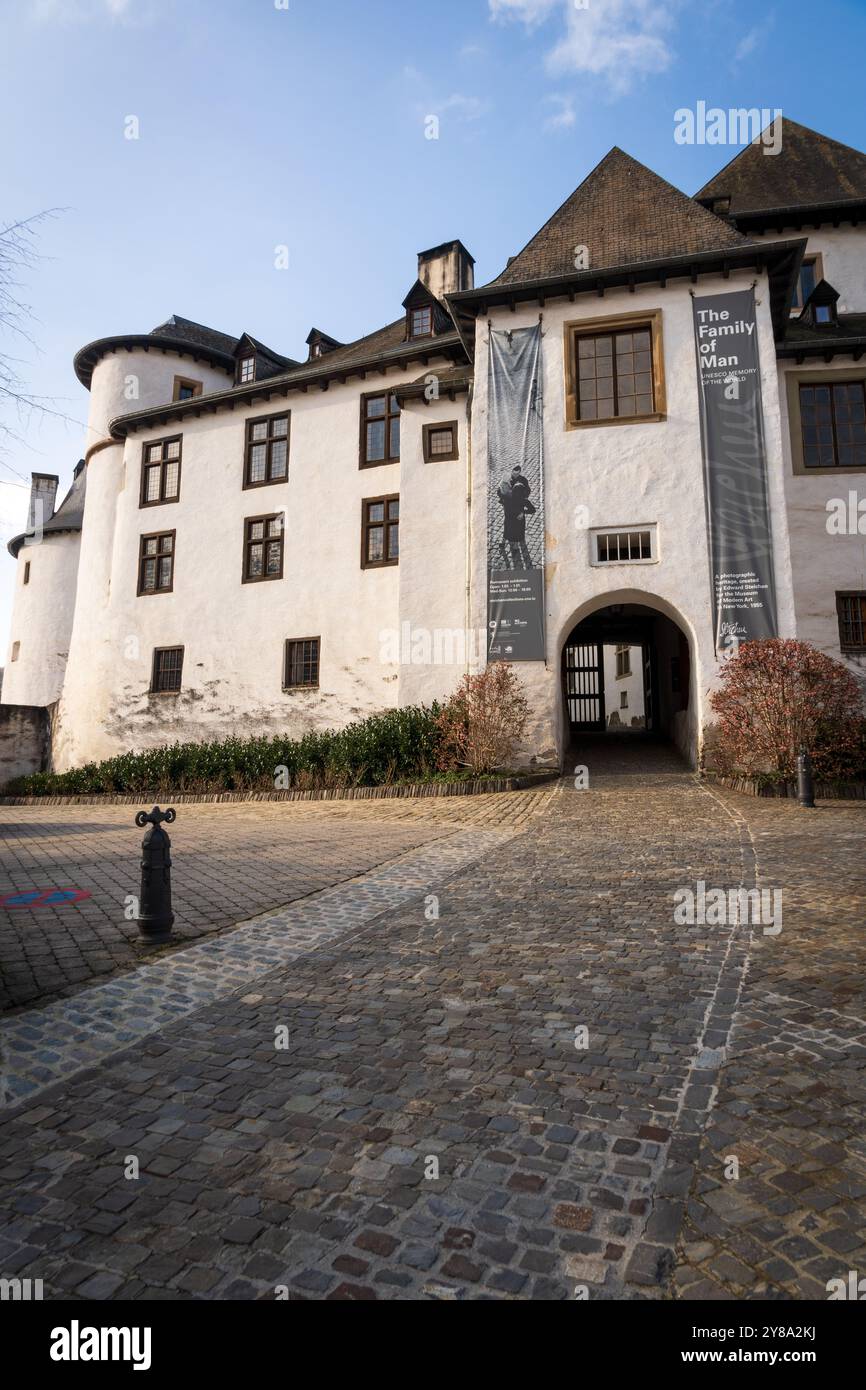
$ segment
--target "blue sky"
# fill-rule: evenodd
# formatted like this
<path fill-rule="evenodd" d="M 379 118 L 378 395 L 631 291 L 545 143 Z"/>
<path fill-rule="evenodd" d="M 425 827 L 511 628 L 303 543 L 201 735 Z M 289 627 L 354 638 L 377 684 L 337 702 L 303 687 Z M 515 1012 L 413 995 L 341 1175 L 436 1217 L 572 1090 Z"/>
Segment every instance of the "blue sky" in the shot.
<path fill-rule="evenodd" d="M 147 331 L 174 312 L 235 334 L 246 330 L 290 356 L 305 356 L 304 340 L 312 324 L 345 341 L 395 319 L 416 272 L 416 251 L 459 236 L 476 257 L 479 282 L 495 276 L 614 143 L 691 193 L 731 158 L 731 148 L 675 144 L 674 112 L 702 100 L 715 107 L 771 107 L 846 143 L 866 150 L 866 105 L 861 97 L 866 25 L 865 0 L 824 0 L 819 17 L 811 0 L 728 0 L 724 6 L 679 0 L 484 0 L 35 0 L 0 0 L 1 222 L 59 209 L 38 233 L 41 261 L 25 273 L 21 295 L 33 309 L 35 349 L 0 336 L 0 351 L 17 356 L 26 386 L 71 420 L 0 417 L 24 438 L 7 445 L 0 468 L 0 525 L 3 541 L 22 528 L 28 492 L 21 484 L 33 469 L 59 473 L 64 492 L 81 449 L 87 400 L 71 369 L 73 353 L 91 339 L 122 331 Z M 4 548 L 0 555 L 0 661 L 5 656 L 14 568 Z M 288 246 L 289 268 L 275 269 L 277 246 Z M 439 119 L 439 139 L 424 138 L 430 115 Z M 124 138 L 129 116 L 139 120 L 139 139 Z"/>

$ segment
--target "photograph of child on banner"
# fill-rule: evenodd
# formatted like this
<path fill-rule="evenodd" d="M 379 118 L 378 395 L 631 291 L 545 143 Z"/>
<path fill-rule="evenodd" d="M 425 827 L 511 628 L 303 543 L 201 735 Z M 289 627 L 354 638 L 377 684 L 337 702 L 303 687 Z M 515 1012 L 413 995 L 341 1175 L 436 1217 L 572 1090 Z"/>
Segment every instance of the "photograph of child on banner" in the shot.
<path fill-rule="evenodd" d="M 521 569 L 535 569 L 526 541 L 526 519 L 536 514 L 536 507 L 529 499 L 531 485 L 519 465 L 512 469 L 510 477 L 504 479 L 497 489 L 497 495 L 503 510 L 503 533 L 499 548 L 504 568 Z"/>

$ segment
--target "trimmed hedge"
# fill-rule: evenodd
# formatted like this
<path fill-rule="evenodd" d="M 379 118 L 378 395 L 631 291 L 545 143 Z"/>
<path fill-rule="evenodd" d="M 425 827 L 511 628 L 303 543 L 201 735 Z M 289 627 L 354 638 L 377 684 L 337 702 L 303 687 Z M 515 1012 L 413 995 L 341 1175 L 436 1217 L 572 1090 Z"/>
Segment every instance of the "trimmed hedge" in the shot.
<path fill-rule="evenodd" d="M 62 773 L 38 773 L 14 779 L 2 790 L 9 796 L 88 795 L 106 793 L 204 793 L 284 789 L 312 790 L 333 787 L 390 785 L 398 782 L 430 780 L 435 774 L 440 736 L 437 721 L 441 708 L 436 704 L 386 711 L 337 731 L 308 733 L 298 740 L 282 736 L 243 739 L 231 738 L 221 742 L 175 744 L 137 754 L 129 753 Z M 284 770 L 277 782 L 278 769 Z"/>

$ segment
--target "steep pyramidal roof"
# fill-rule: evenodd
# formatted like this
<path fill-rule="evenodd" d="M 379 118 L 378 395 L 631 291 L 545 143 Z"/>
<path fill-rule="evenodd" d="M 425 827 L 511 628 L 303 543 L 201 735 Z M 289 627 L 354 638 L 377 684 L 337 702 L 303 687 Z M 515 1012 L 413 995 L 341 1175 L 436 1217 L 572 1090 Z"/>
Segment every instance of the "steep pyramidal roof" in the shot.
<path fill-rule="evenodd" d="M 615 146 L 493 283 L 498 284 L 518 283 L 574 273 L 576 247 L 588 247 L 590 269 L 602 269 L 747 245 L 747 240 L 739 232 L 622 150 Z"/>
<path fill-rule="evenodd" d="M 79 460 L 75 468 L 72 484 L 60 505 L 49 519 L 42 526 L 43 534 L 80 531 L 82 530 L 87 479 L 87 471 L 83 460 Z M 7 544 L 7 549 L 12 556 L 16 558 L 25 538 L 26 533 L 21 533 L 10 540 Z"/>
<path fill-rule="evenodd" d="M 784 117 L 779 117 L 782 126 L 780 151 L 776 155 L 767 153 L 760 142 L 751 143 L 695 195 L 701 202 L 730 197 L 730 216 L 735 217 L 749 213 L 801 207 L 812 207 L 866 198 L 866 155 L 854 149 Z M 775 132 L 775 123 L 768 130 Z"/>
<path fill-rule="evenodd" d="M 175 338 L 180 341 L 231 353 L 237 338 L 174 314 L 168 320 L 151 331 L 151 335 L 168 338 Z"/>

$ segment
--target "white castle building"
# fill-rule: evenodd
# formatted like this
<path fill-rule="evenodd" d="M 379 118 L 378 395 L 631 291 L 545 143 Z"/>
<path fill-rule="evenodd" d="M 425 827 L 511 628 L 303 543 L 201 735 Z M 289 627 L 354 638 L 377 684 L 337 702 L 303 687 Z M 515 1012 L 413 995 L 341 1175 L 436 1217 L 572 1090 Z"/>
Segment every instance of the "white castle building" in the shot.
<path fill-rule="evenodd" d="M 58 770 L 167 742 L 340 727 L 373 711 L 446 697 L 466 670 L 485 665 L 488 624 L 488 496 L 499 480 L 489 459 L 490 335 L 542 326 L 543 478 L 543 652 L 515 666 L 532 706 L 524 760 L 550 766 L 560 762 L 574 732 L 609 723 L 599 670 L 603 645 L 640 648 L 644 678 L 639 707 L 648 728 L 670 735 L 693 763 L 698 759 L 719 663 L 694 311 L 703 298 L 753 289 L 777 635 L 806 639 L 862 674 L 866 644 L 866 316 L 866 156 L 785 119 L 779 153 L 748 145 L 694 197 L 688 196 L 615 147 L 494 281 L 476 289 L 473 258 L 458 240 L 420 254 L 415 281 L 385 327 L 349 344 L 314 328 L 305 361 L 292 360 L 247 334 L 226 334 L 175 316 L 152 331 L 115 334 L 81 348 L 74 369 L 90 396 L 85 452 L 68 495 L 55 510 L 57 478 L 34 474 L 29 530 L 8 544 L 18 572 L 1 710 L 18 727 L 45 720 L 49 764 Z"/>

